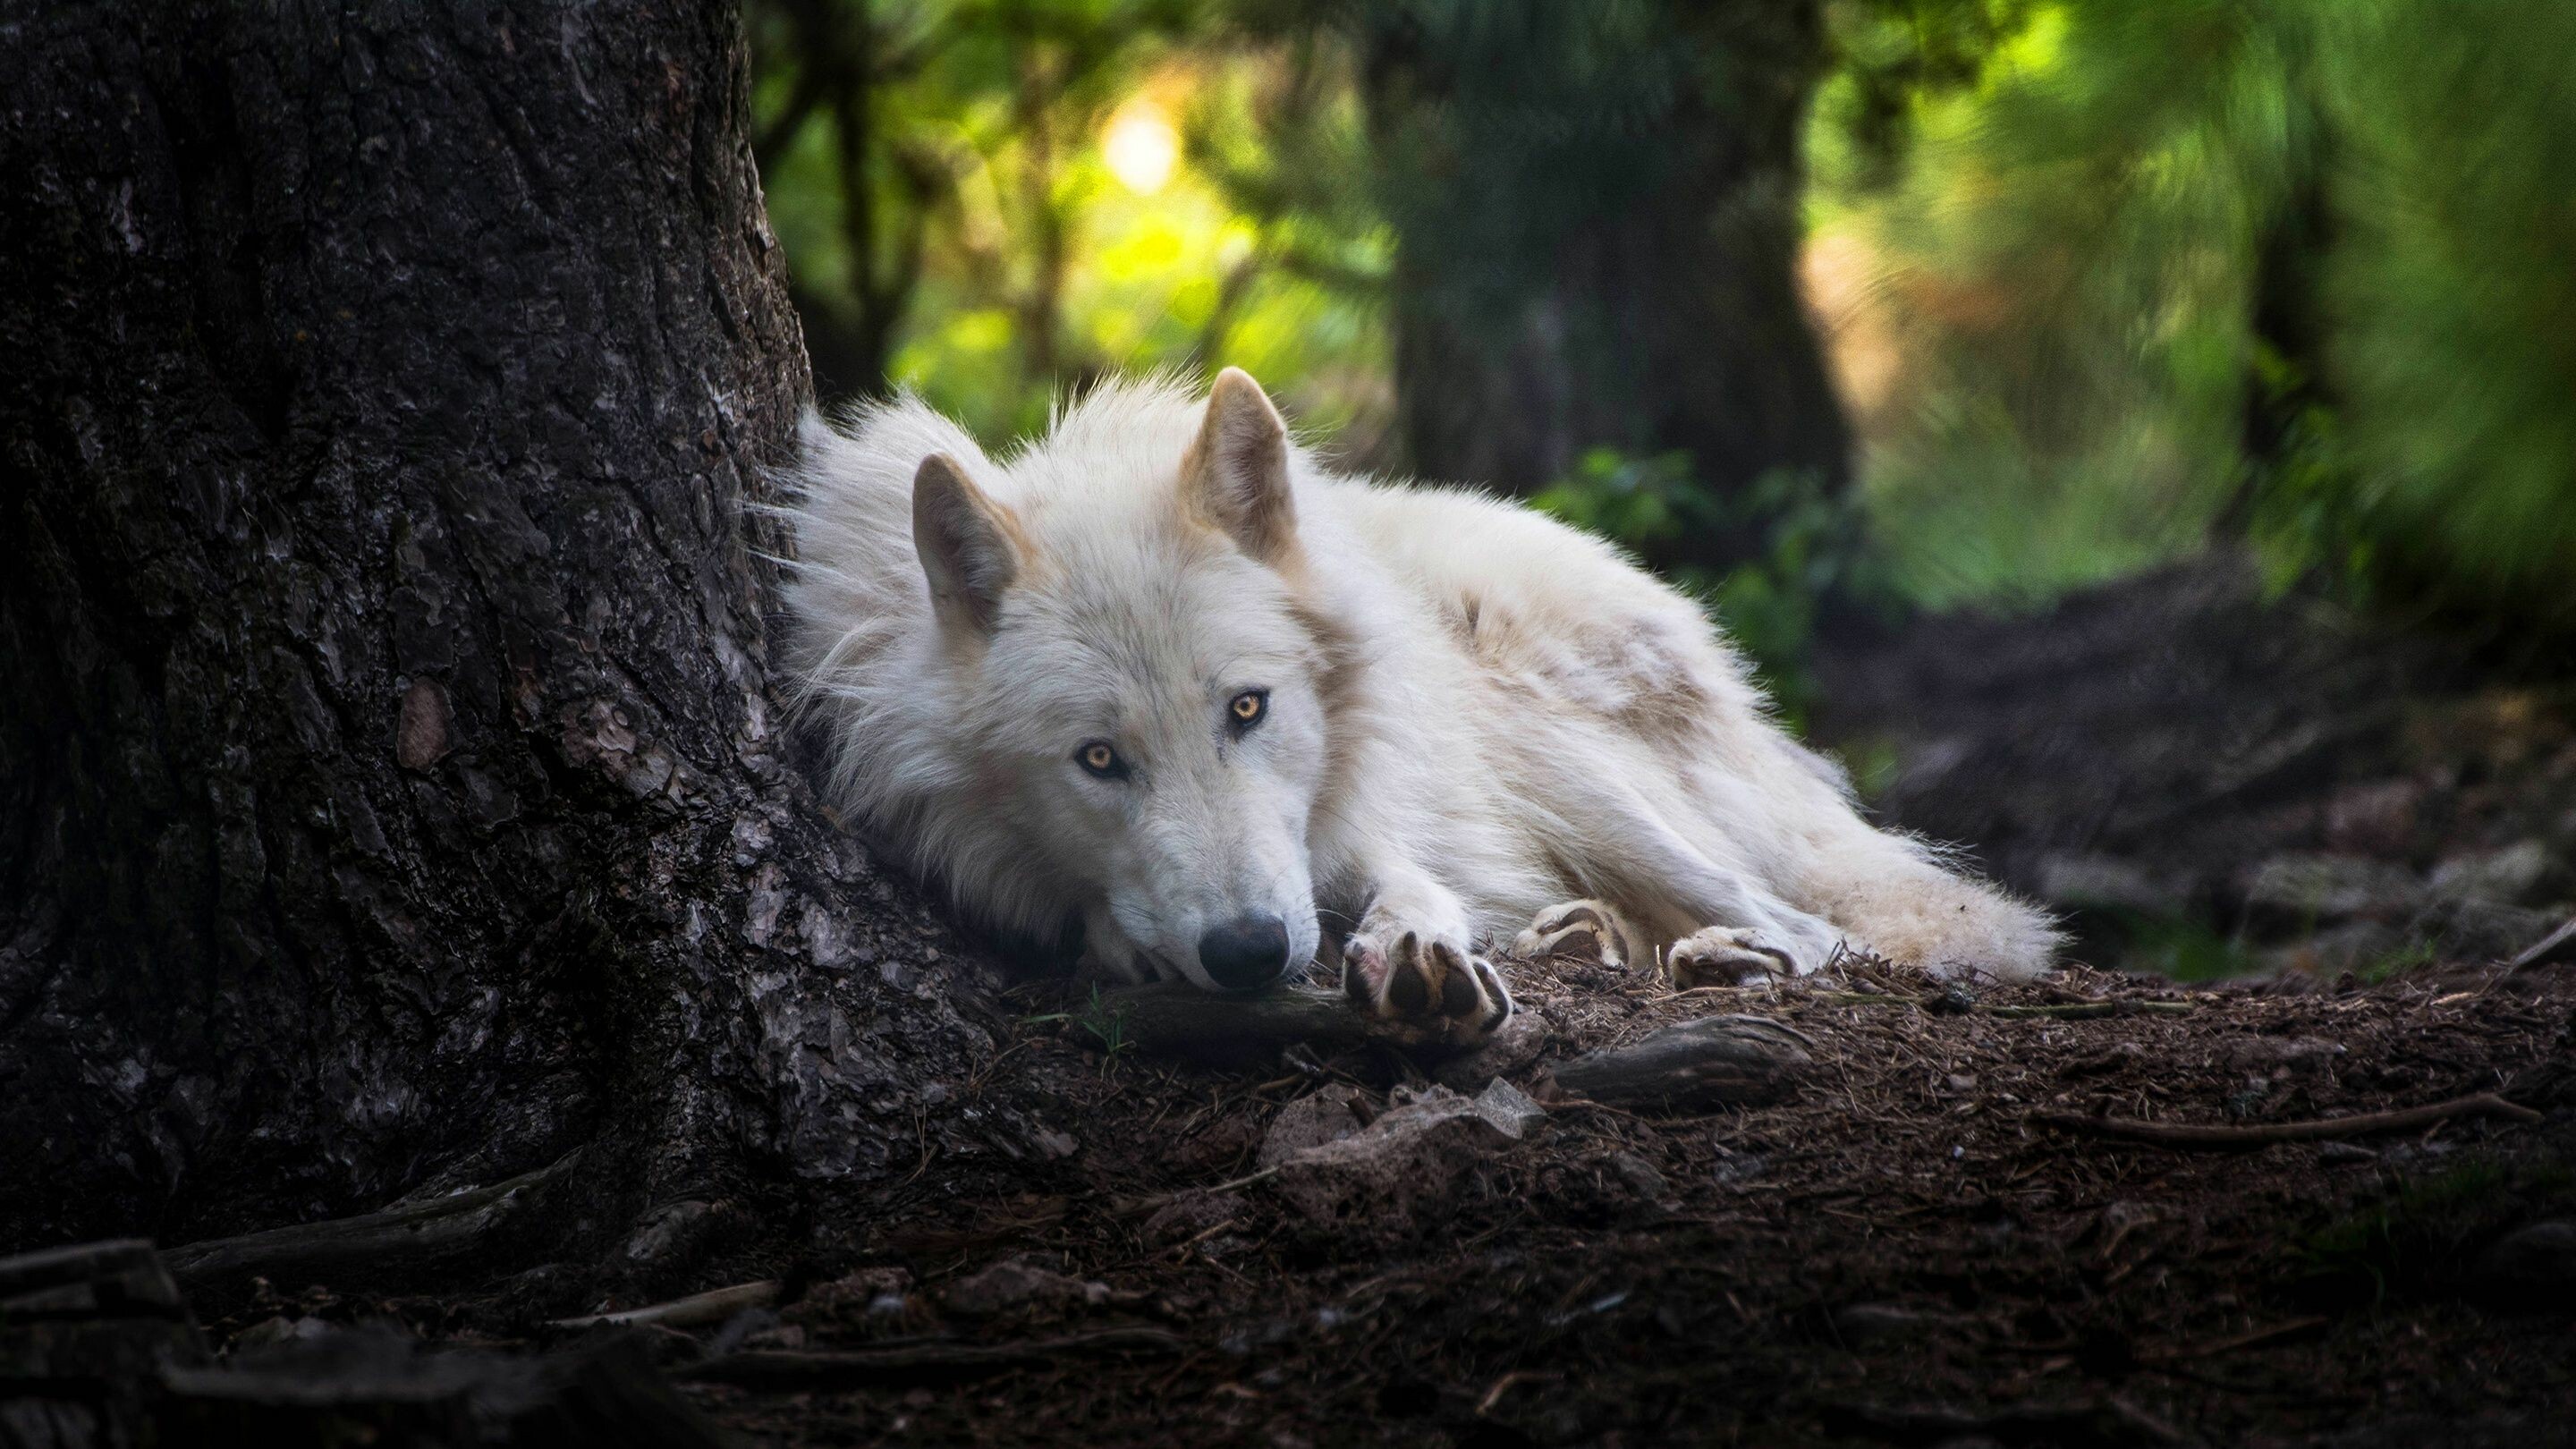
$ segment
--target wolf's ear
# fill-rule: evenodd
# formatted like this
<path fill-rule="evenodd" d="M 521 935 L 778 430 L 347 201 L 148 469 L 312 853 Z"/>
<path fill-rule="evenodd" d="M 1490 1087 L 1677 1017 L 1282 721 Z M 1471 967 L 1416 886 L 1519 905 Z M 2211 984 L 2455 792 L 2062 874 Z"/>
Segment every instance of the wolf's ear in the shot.
<path fill-rule="evenodd" d="M 1295 507 L 1289 474 L 1288 440 L 1284 423 L 1258 383 L 1242 370 L 1230 367 L 1221 372 L 1211 390 L 1202 427 L 1183 459 L 1181 485 L 1186 505 L 1230 537 L 1251 557 L 1266 563 L 1281 563 L 1295 546 Z"/>
<path fill-rule="evenodd" d="M 914 540 L 937 615 L 944 626 L 989 635 L 1004 592 L 1020 572 L 1021 560 L 1006 516 L 947 453 L 934 453 L 924 458 L 916 473 L 913 491 Z"/>

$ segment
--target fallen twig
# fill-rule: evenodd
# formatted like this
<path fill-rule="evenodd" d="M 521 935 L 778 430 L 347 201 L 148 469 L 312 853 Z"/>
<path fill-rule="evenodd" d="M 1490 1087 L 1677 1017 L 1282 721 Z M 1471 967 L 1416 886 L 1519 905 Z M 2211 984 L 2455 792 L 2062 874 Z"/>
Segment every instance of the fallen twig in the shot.
<path fill-rule="evenodd" d="M 2047 1443 L 2092 1446 L 2162 1445 L 2188 1442 L 2176 1428 L 2114 1394 L 2098 1399 L 2065 1404 L 2014 1405 L 1983 1413 L 1951 1407 L 1901 1407 L 1861 1404 L 1827 1406 L 1825 1427 L 1838 1434 L 1899 1442 L 1928 1444 L 1977 1438 L 2011 1444 Z"/>
<path fill-rule="evenodd" d="M 1278 1175 L 1281 1166 L 1275 1164 L 1215 1185 L 1185 1187 L 1166 1192 L 1116 1200 L 1109 1209 L 1113 1216 L 1127 1218 L 1143 1216 L 1175 1202 L 1192 1198 L 1212 1197 L 1253 1185 Z"/>
<path fill-rule="evenodd" d="M 1202 1189 L 1188 1189 L 1171 1196 L 1183 1196 L 1198 1192 L 1214 1195 L 1239 1189 L 1265 1180 L 1276 1175 L 1281 1169 L 1276 1165 L 1258 1169 L 1248 1174 Z"/>
<path fill-rule="evenodd" d="M 2038 1005 L 1976 1005 L 1972 1009 L 1978 1013 L 2003 1018 L 2048 1018 L 2068 1020 L 2100 1019 L 2136 1014 L 2188 1014 L 2197 1008 L 2190 1002 L 2150 1001 L 2117 999 Z M 1806 994 L 1808 998 L 1835 1004 L 1923 1008 L 1925 1003 L 1920 998 L 1878 993 L 1843 991 L 1818 991 Z"/>
<path fill-rule="evenodd" d="M 2109 1018 L 2135 1014 L 2162 1015 L 2188 1014 L 2197 1008 L 2190 1002 L 2111 1000 L 2104 1001 L 2038 1005 L 1979 1006 L 1977 1010 L 1983 1014 L 2005 1018 L 2048 1018 L 2074 1020 Z"/>
<path fill-rule="evenodd" d="M 1476 1405 L 1475 1414 L 1480 1418 L 1489 1416 L 1507 1393 L 1515 1386 L 1525 1383 L 1559 1382 L 1565 1377 L 1562 1373 L 1527 1370 L 1512 1370 L 1499 1377 L 1488 1389 Z"/>
<path fill-rule="evenodd" d="M 2155 1363 L 2176 1362 L 2222 1355 L 2304 1333 L 2326 1325 L 2332 1320 L 2322 1316 L 2308 1316 L 2219 1339 L 2144 1355 L 2146 1361 Z"/>
<path fill-rule="evenodd" d="M 2576 960 L 2576 916 L 2567 921 L 2508 962 L 2509 974 L 2548 965 Z"/>
<path fill-rule="evenodd" d="M 1343 993 L 1302 986 L 1287 987 L 1248 997 L 1219 996 L 1178 981 L 1100 992 L 1097 1008 L 1115 1021 L 1121 1039 L 1146 1052 L 1231 1066 L 1268 1059 L 1284 1046 L 1304 1042 L 1327 1054 L 1372 1043 L 1411 1049 L 1442 1045 L 1437 1035 L 1413 1024 L 1370 1016 L 1354 1009 Z"/>
<path fill-rule="evenodd" d="M 2239 1125 L 2181 1124 L 2070 1113 L 2038 1112 L 2027 1118 L 2043 1125 L 2176 1147 L 2243 1148 L 2286 1142 L 2323 1141 L 2390 1131 L 2404 1131 L 2459 1117 L 2492 1116 L 2525 1123 L 2541 1121 L 2543 1114 L 2490 1093 L 2481 1093 L 2449 1101 L 2410 1108 L 2296 1122 Z"/>
<path fill-rule="evenodd" d="M 996 1344 L 925 1341 L 839 1351 L 752 1350 L 733 1353 L 673 1371 L 673 1378 L 724 1383 L 754 1389 L 789 1391 L 974 1378 L 1068 1358 L 1160 1355 L 1184 1352 L 1188 1342 L 1165 1330 L 1138 1327 L 1101 1330 L 1048 1339 Z"/>
<path fill-rule="evenodd" d="M 762 1280 L 708 1291 L 674 1300 L 633 1309 L 552 1320 L 549 1327 L 572 1330 L 603 1326 L 657 1326 L 679 1328 L 723 1322 L 745 1309 L 769 1306 L 778 1300 L 783 1287 L 778 1280 Z"/>

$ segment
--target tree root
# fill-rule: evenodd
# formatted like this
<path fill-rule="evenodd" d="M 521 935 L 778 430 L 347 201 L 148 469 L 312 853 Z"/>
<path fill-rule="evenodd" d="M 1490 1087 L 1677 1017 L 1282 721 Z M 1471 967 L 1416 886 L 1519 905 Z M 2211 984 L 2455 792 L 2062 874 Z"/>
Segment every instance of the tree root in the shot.
<path fill-rule="evenodd" d="M 1410 1051 L 1459 1049 L 1430 1030 L 1357 1012 L 1340 993 L 1297 987 L 1248 998 L 1219 997 L 1176 982 L 1101 993 L 1096 1007 L 1075 1017 L 1109 1045 L 1233 1066 L 1302 1043 L 1328 1053 L 1372 1044 Z M 1590 1053 L 1553 1067 L 1553 1085 L 1540 1091 L 1605 1105 L 1683 1108 L 1757 1105 L 1781 1099 L 1812 1062 L 1813 1039 L 1782 1022 L 1752 1015 L 1718 1015 L 1667 1026 L 1627 1046 Z"/>
<path fill-rule="evenodd" d="M 491 1186 L 398 1206 L 373 1213 L 208 1240 L 165 1250 L 161 1256 L 171 1273 L 192 1296 L 219 1296 L 244 1288 L 254 1276 L 299 1286 L 362 1270 L 372 1282 L 390 1272 L 407 1272 L 466 1257 L 519 1220 L 540 1189 L 571 1173 L 582 1155 L 579 1148 L 545 1167 Z"/>
<path fill-rule="evenodd" d="M 1614 1106 L 1653 1106 L 1682 1110 L 1721 1106 L 1751 1106 L 1777 1101 L 1790 1093 L 1812 1063 L 1812 1039 L 1781 1023 L 1759 1016 L 1731 1014 L 1707 1017 L 1662 1028 L 1627 1046 L 1592 1052 L 1552 1068 L 1554 1095 Z"/>
<path fill-rule="evenodd" d="M 2525 1123 L 2542 1121 L 2543 1114 L 2489 1092 L 2424 1106 L 2297 1122 L 2238 1125 L 2182 1124 L 2068 1113 L 2035 1112 L 2026 1119 L 2048 1126 L 2175 1147 L 2241 1149 L 2277 1143 L 2333 1140 L 2381 1132 L 2409 1130 L 2460 1117 L 2492 1116 Z"/>

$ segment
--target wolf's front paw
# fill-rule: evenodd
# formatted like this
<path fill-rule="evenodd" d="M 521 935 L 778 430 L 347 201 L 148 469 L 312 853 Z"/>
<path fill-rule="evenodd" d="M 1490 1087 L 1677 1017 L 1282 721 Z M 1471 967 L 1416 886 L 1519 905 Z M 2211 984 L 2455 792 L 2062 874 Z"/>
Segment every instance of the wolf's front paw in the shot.
<path fill-rule="evenodd" d="M 1663 972 L 1677 991 L 1699 986 L 1752 984 L 1775 977 L 1805 974 L 1789 948 L 1755 929 L 1711 926 L 1678 940 L 1662 954 Z"/>
<path fill-rule="evenodd" d="M 1404 930 L 1389 943 L 1367 931 L 1353 937 L 1343 948 L 1343 987 L 1359 1009 L 1380 1016 L 1434 1026 L 1453 1039 L 1477 1042 L 1507 1023 L 1515 1008 L 1499 974 L 1491 964 L 1454 941 Z"/>
<path fill-rule="evenodd" d="M 1513 942 L 1512 954 L 1523 958 L 1556 955 L 1594 958 L 1606 967 L 1617 969 L 1640 957 L 1643 940 L 1624 917 L 1603 901 L 1585 899 L 1566 902 L 1541 911 Z"/>

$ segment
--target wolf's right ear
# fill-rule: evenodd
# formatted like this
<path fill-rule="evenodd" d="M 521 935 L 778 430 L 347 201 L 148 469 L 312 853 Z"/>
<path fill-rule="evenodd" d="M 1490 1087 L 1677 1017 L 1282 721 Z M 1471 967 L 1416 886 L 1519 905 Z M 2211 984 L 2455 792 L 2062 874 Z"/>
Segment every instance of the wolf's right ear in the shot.
<path fill-rule="evenodd" d="M 1020 572 L 1021 561 L 1007 517 L 948 454 L 934 453 L 924 458 L 916 473 L 913 491 L 914 540 L 936 613 L 942 626 L 982 636 L 991 633 L 1003 594 Z"/>

